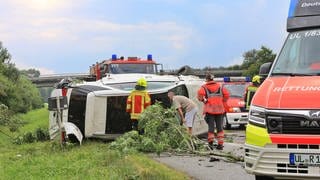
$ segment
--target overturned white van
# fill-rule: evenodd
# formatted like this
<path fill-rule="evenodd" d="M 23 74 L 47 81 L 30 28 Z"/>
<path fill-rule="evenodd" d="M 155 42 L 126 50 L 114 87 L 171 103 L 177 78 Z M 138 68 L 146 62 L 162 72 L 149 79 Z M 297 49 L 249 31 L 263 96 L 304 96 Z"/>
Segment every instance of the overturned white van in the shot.
<path fill-rule="evenodd" d="M 79 84 L 66 87 L 68 88 L 56 89 L 52 92 L 51 97 L 66 96 L 68 107 L 61 110 L 61 126 L 65 135 L 72 140 L 77 140 L 81 142 L 82 136 L 86 138 L 94 138 L 113 139 L 126 132 L 131 130 L 130 116 L 126 111 L 126 100 L 129 94 L 134 87 L 136 82 L 139 78 L 144 77 L 148 83 L 147 89 L 151 96 L 152 102 L 161 101 L 165 107 L 170 107 L 170 102 L 167 96 L 167 91 L 173 91 L 178 95 L 182 95 L 190 98 L 198 105 L 199 110 L 194 123 L 193 133 L 196 135 L 207 132 L 207 123 L 203 120 L 202 109 L 202 103 L 198 101 L 196 97 L 199 88 L 205 81 L 195 76 L 184 76 L 145 74 L 109 74 L 105 77 L 95 82 L 86 82 Z M 59 125 L 57 121 L 58 112 L 54 110 L 50 110 L 49 117 L 49 132 L 52 139 L 59 135 Z"/>

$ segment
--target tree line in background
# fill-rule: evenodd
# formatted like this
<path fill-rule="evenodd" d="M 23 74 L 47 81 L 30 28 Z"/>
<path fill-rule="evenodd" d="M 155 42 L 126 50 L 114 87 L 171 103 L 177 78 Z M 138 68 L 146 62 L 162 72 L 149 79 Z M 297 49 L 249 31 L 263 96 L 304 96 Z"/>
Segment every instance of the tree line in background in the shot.
<path fill-rule="evenodd" d="M 246 52 L 242 55 L 243 60 L 242 64 L 238 65 L 238 64 L 226 67 L 211 67 L 208 66 L 202 69 L 205 71 L 211 71 L 230 70 L 243 70 L 243 76 L 248 76 L 252 77 L 259 74 L 259 70 L 261 65 L 268 62 L 273 62 L 276 56 L 276 54 L 270 49 L 264 46 L 261 46 L 261 48 L 257 50 L 258 49 L 253 49 Z"/>
<path fill-rule="evenodd" d="M 3 109 L 7 109 L 14 114 L 17 113 L 25 113 L 30 110 L 38 108 L 43 107 L 43 101 L 38 90 L 35 85 L 32 84 L 30 80 L 28 80 L 26 71 L 20 71 L 16 68 L 14 63 L 11 62 L 11 56 L 7 49 L 3 47 L 0 41 L 0 105 L 2 105 Z M 32 70 L 35 71 L 37 70 Z"/>

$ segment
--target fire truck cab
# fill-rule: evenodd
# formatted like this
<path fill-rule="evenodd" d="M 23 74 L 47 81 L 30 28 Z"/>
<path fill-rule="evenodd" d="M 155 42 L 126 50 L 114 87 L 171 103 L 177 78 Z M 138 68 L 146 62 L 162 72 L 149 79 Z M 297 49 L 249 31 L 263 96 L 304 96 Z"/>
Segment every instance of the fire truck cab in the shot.
<path fill-rule="evenodd" d="M 108 76 L 108 74 L 130 74 L 134 73 L 151 74 L 160 74 L 163 68 L 161 64 L 156 63 L 153 59 L 151 54 L 147 54 L 147 59 L 143 59 L 136 57 L 132 57 L 124 58 L 122 55 L 119 59 L 116 54 L 113 54 L 111 59 L 102 61 L 102 62 L 94 64 L 90 67 L 90 75 L 94 80 L 98 80 L 104 77 Z"/>
<path fill-rule="evenodd" d="M 265 64 L 260 68 L 260 72 L 267 71 L 268 75 L 253 97 L 249 112 L 249 123 L 246 129 L 245 156 L 245 168 L 247 172 L 255 175 L 257 179 L 320 179 L 320 0 L 291 0 L 287 25 L 288 35 L 283 47 L 276 59 L 272 64 Z"/>

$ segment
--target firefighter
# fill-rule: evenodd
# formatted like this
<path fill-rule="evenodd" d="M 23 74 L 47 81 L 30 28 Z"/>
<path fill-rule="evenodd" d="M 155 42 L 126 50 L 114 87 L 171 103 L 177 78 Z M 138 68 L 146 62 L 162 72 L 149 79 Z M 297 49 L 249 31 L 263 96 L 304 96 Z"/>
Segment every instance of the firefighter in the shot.
<path fill-rule="evenodd" d="M 204 103 L 204 107 L 205 121 L 207 122 L 208 126 L 208 143 L 210 148 L 213 149 L 213 143 L 215 136 L 214 132 L 215 130 L 215 124 L 216 126 L 217 136 L 217 140 L 218 144 L 216 148 L 216 149 L 221 150 L 223 149 L 224 138 L 223 123 L 223 117 L 225 114 L 225 105 L 230 95 L 227 89 L 223 87 L 218 83 L 213 80 L 213 75 L 209 74 L 207 74 L 205 80 L 206 78 L 206 82 L 203 86 L 202 85 L 198 91 L 198 100 Z"/>
<path fill-rule="evenodd" d="M 193 123 L 197 113 L 197 107 L 195 103 L 190 99 L 184 96 L 179 95 L 175 95 L 175 93 L 171 91 L 169 91 L 168 94 L 168 96 L 172 103 L 172 106 L 177 110 L 180 117 L 181 123 L 181 124 L 185 124 L 188 128 L 188 132 L 191 136 L 192 134 L 192 129 Z"/>
<path fill-rule="evenodd" d="M 147 85 L 147 81 L 143 78 L 140 78 L 137 82 L 134 90 L 132 91 L 131 92 L 127 99 L 127 101 L 126 112 L 130 113 L 132 128 L 134 130 L 138 130 L 138 120 L 140 115 L 151 103 L 151 99 L 149 94 L 146 90 Z"/>
<path fill-rule="evenodd" d="M 249 110 L 250 108 L 251 101 L 254 95 L 261 83 L 261 79 L 262 80 L 260 76 L 259 75 L 255 75 L 252 79 L 252 84 L 250 85 L 246 88 L 246 92 L 244 97 L 246 108 L 246 110 Z"/>

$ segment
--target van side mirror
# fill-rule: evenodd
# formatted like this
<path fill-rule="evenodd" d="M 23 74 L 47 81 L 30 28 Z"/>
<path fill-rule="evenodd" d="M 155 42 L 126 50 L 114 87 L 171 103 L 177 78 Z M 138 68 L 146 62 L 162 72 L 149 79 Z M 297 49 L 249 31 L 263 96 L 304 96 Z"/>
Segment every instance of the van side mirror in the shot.
<path fill-rule="evenodd" d="M 272 65 L 272 62 L 269 62 L 265 63 L 260 66 L 259 75 L 263 77 L 264 77 L 268 76 L 270 69 Z"/>

